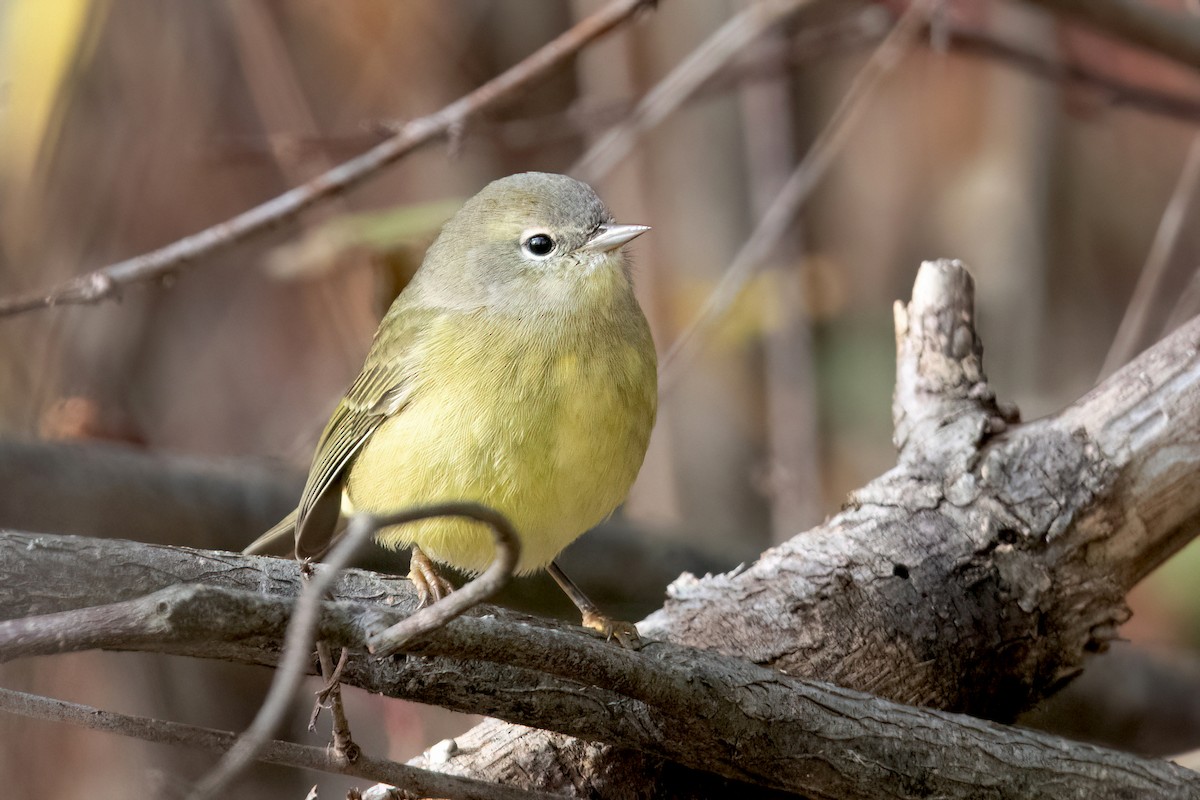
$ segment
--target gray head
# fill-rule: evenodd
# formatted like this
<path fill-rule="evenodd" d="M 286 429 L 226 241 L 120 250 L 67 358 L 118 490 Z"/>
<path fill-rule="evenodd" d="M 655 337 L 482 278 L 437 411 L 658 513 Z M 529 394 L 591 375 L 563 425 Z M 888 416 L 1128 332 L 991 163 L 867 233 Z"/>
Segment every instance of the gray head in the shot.
<path fill-rule="evenodd" d="M 492 300 L 505 293 L 505 287 L 531 289 L 531 280 L 541 284 L 584 282 L 594 272 L 618 270 L 627 284 L 626 263 L 618 248 L 649 228 L 633 225 L 618 225 L 590 186 L 565 175 L 529 172 L 494 180 L 467 202 L 444 227 L 413 282 L 425 297 L 453 292 L 466 302 L 478 302 L 483 295 Z"/>

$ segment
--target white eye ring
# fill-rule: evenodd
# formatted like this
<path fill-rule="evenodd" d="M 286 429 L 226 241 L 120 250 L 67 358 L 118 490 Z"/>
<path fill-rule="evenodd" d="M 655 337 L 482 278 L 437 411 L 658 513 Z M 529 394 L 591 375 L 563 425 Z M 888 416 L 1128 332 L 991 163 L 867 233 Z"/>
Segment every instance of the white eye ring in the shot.
<path fill-rule="evenodd" d="M 545 260 L 554 254 L 557 250 L 557 243 L 548 233 L 542 230 L 533 230 L 523 233 L 521 239 L 521 249 L 525 255 L 535 260 Z"/>

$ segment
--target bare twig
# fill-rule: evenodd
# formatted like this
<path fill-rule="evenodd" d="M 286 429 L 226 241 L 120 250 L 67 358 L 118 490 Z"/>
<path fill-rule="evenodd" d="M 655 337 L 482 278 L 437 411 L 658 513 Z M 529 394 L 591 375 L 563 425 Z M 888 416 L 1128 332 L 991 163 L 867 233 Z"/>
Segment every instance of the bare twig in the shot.
<path fill-rule="evenodd" d="M 955 52 L 977 58 L 990 58 L 1014 67 L 1044 80 L 1081 86 L 1096 91 L 1109 106 L 1133 108 L 1151 114 L 1192 122 L 1200 120 L 1200 98 L 1166 91 L 1150 86 L 1127 82 L 1095 70 L 1083 64 L 1058 60 L 992 36 L 983 31 L 947 22 L 942 28 L 946 33 L 949 47 Z"/>
<path fill-rule="evenodd" d="M 1200 268 L 1197 268 L 1189 281 L 1178 297 L 1171 311 L 1167 316 L 1162 327 L 1161 335 L 1165 336 L 1185 321 L 1200 312 Z"/>
<path fill-rule="evenodd" d="M 316 646 L 322 680 L 326 683 L 324 688 L 319 691 L 309 723 L 309 730 L 315 732 L 320 710 L 326 707 L 330 709 L 332 749 L 337 758 L 351 763 L 361 756 L 361 749 L 353 740 L 341 693 L 340 675 L 348 655 L 343 647 L 337 666 L 333 661 L 328 642 L 319 639 Z"/>
<path fill-rule="evenodd" d="M 310 181 L 230 219 L 154 251 L 84 274 L 46 290 L 0 299 L 0 317 L 61 304 L 87 304 L 115 298 L 125 285 L 159 280 L 214 253 L 281 224 L 316 203 L 358 185 L 419 146 L 449 135 L 475 116 L 550 73 L 592 41 L 616 28 L 642 8 L 653 4 L 647 0 L 613 0 L 501 74 L 434 114 L 391 126 L 394 135 L 363 154 L 334 167 Z"/>
<path fill-rule="evenodd" d="M 339 573 L 374 533 L 382 528 L 440 516 L 466 517 L 490 525 L 496 540 L 496 556 L 486 572 L 457 592 L 383 632 L 384 642 L 399 647 L 414 637 L 439 627 L 471 606 L 483 601 L 507 582 L 519 557 L 520 543 L 514 529 L 503 515 L 485 506 L 473 503 L 442 503 L 410 509 L 387 515 L 357 515 L 351 519 L 347 532 L 321 565 L 313 565 L 316 572 L 297 600 L 295 613 L 289 625 L 278 670 L 268 693 L 253 722 L 210 773 L 195 787 L 190 800 L 206 800 L 216 796 L 254 760 L 259 750 L 271 737 L 283 718 L 305 673 L 323 597 L 333 584 Z"/>
<path fill-rule="evenodd" d="M 444 774 L 364 755 L 352 764 L 331 756 L 322 748 L 275 740 L 266 743 L 257 760 L 278 765 L 362 778 L 395 786 L 421 797 L 473 798 L 477 800 L 549 800 L 557 796 Z M 0 688 L 0 710 L 30 718 L 65 723 L 151 742 L 217 753 L 226 752 L 237 738 L 235 733 L 191 725 L 106 711 L 88 706 Z"/>
<path fill-rule="evenodd" d="M 1039 5 L 1051 11 L 1077 20 L 1107 35 L 1167 57 L 1193 68 L 1200 68 L 1200 21 L 1194 17 L 1171 13 L 1141 0 L 1023 0 L 1029 4 Z"/>
<path fill-rule="evenodd" d="M 1185 121 L 1200 121 L 1200 98 L 1124 80 L 1080 63 L 1060 60 L 990 34 L 985 30 L 943 19 L 938 24 L 949 48 L 960 55 L 996 60 L 1044 80 L 1093 89 L 1107 105 Z M 881 6 L 869 6 L 846 17 L 802 28 L 787 43 L 759 43 L 737 54 L 681 102 L 683 106 L 726 93 L 739 86 L 772 79 L 813 61 L 876 43 L 890 27 L 890 13 Z M 469 134 L 495 137 L 512 147 L 529 148 L 568 140 L 612 126 L 625 127 L 635 123 L 640 133 L 654 126 L 629 119 L 638 105 L 636 99 L 621 99 L 603 103 L 574 104 L 567 109 L 529 117 L 474 121 Z M 322 157 L 326 152 L 350 154 L 379 143 L 380 135 L 366 130 L 345 134 L 306 135 L 295 130 L 263 136 L 225 137 L 209 156 L 220 161 L 258 158 L 284 151 L 296 158 Z M 676 92 L 689 85 L 674 81 Z M 679 99 L 672 96 L 663 100 L 678 103 Z"/>
<path fill-rule="evenodd" d="M 729 20 L 693 51 L 639 101 L 629 117 L 609 130 L 583 155 L 569 171 L 585 181 L 593 182 L 609 172 L 627 155 L 640 135 L 656 125 L 680 107 L 737 56 L 762 35 L 810 4 L 813 0 L 763 0 L 753 4 Z"/>
<path fill-rule="evenodd" d="M 1157 293 L 1166 274 L 1176 242 L 1186 220 L 1190 219 L 1188 213 L 1200 175 L 1200 135 L 1196 135 L 1191 142 L 1179 177 L 1162 215 L 1149 251 L 1122 319 L 1101 369 L 1099 379 L 1104 378 L 1125 363 L 1137 350 L 1147 332 Z"/>
<path fill-rule="evenodd" d="M 934 0 L 915 0 L 899 19 L 857 75 L 828 123 L 814 141 L 802 160 L 791 174 L 696 315 L 680 334 L 662 359 L 660 369 L 660 393 L 668 393 L 677 379 L 682 366 L 691 357 L 696 336 L 710 326 L 728 310 L 746 283 L 769 256 L 839 152 L 853 126 L 865 108 L 865 100 L 871 96 L 885 76 L 891 72 L 921 29 Z"/>
<path fill-rule="evenodd" d="M 504 515 L 485 506 L 468 504 L 453 504 L 459 511 L 447 512 L 469 517 L 488 524 L 495 538 L 496 555 L 486 571 L 453 593 L 413 615 L 370 636 L 367 642 L 368 648 L 372 654 L 383 657 L 389 656 L 401 650 L 410 642 L 442 626 L 471 608 L 487 600 L 507 584 L 513 575 L 520 553 L 520 543 L 515 530 Z M 398 523 L 387 521 L 379 527 Z M 386 519 L 399 519 L 400 514 Z"/>

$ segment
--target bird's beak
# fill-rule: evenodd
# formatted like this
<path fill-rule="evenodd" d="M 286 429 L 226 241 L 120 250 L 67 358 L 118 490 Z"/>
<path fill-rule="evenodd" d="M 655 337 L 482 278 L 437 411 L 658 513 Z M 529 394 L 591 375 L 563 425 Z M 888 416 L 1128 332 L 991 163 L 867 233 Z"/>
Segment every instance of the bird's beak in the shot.
<path fill-rule="evenodd" d="M 594 234 L 578 249 L 581 251 L 602 253 L 611 251 L 625 244 L 650 229 L 650 225 L 606 224 L 600 226 Z"/>

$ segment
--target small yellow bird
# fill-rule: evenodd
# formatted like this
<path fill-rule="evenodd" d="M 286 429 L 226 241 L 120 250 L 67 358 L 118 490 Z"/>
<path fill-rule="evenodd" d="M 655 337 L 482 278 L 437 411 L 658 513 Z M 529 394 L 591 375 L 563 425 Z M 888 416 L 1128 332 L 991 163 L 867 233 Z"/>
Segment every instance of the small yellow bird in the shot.
<path fill-rule="evenodd" d="M 636 641 L 636 628 L 603 616 L 553 561 L 579 535 L 605 518 L 625 497 L 643 461 L 657 409 L 656 355 L 648 326 L 636 299 L 623 246 L 649 228 L 616 223 L 590 186 L 563 175 L 527 172 L 494 181 L 472 198 L 447 222 L 411 281 L 382 320 L 362 370 L 334 412 L 320 440 L 298 509 L 245 550 L 317 559 L 330 548 L 346 515 L 360 511 L 380 514 L 437 502 L 474 500 L 508 516 L 522 541 L 518 574 L 546 568 L 582 611 L 584 625 L 626 645 Z M 424 604 L 451 590 L 432 562 L 475 574 L 485 569 L 494 558 L 493 538 L 487 526 L 471 520 L 439 518 L 383 529 L 375 538 L 387 548 L 412 547 L 410 573 Z"/>

